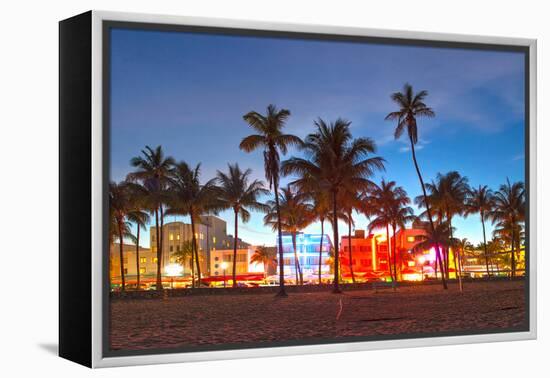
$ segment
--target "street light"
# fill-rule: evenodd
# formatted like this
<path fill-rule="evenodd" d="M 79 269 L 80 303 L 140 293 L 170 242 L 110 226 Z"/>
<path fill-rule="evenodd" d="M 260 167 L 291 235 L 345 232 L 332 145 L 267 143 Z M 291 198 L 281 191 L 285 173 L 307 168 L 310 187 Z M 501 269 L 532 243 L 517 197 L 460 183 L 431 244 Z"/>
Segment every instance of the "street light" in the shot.
<path fill-rule="evenodd" d="M 223 262 L 221 263 L 221 267 L 223 270 L 223 276 L 224 288 L 226 288 L 226 269 L 228 265 L 227 262 Z"/>

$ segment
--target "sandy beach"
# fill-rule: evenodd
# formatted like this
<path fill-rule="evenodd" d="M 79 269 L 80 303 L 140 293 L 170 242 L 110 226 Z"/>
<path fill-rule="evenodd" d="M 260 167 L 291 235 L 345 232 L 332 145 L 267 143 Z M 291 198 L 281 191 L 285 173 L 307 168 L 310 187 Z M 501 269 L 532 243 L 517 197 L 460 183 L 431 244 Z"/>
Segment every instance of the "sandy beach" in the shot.
<path fill-rule="evenodd" d="M 373 337 L 383 335 L 407 335 L 454 332 L 493 332 L 497 330 L 520 330 L 524 328 L 526 316 L 524 281 L 501 281 L 497 282 L 471 282 L 465 284 L 464 292 L 460 295 L 456 284 L 451 284 L 448 291 L 444 291 L 440 285 L 430 285 L 399 288 L 396 292 L 391 289 L 351 291 L 338 295 L 328 293 L 303 293 L 291 294 L 287 299 L 277 299 L 271 294 L 195 296 L 142 300 L 113 300 L 111 304 L 111 350 L 141 350 L 165 348 L 192 348 L 228 344 L 245 346 L 250 343 L 267 343 L 281 341 L 301 341 L 306 342 L 322 338 Z"/>

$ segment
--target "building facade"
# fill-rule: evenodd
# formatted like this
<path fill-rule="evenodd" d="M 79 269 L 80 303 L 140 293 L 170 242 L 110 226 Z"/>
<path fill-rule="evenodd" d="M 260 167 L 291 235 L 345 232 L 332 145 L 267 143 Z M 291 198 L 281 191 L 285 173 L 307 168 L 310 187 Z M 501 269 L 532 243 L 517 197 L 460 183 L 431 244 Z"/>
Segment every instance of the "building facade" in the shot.
<path fill-rule="evenodd" d="M 320 250 L 321 250 L 321 273 L 326 275 L 330 273 L 330 258 L 329 253 L 333 247 L 329 235 L 297 233 L 296 238 L 296 253 L 301 270 L 305 281 L 310 280 L 318 279 Z M 293 241 L 291 234 L 284 233 L 282 236 L 283 242 L 283 250 L 284 272 L 286 279 L 291 280 L 295 280 L 296 274 L 296 267 Z M 277 264 L 277 275 L 280 267 Z M 278 247 L 278 237 L 276 246 Z"/>
<path fill-rule="evenodd" d="M 157 265 L 157 256 L 148 248 L 139 247 L 139 261 L 140 281 L 145 282 L 156 277 Z M 131 244 L 123 244 L 123 262 L 125 278 L 127 284 L 135 284 L 137 280 L 136 246 Z M 110 247 L 110 273 L 111 283 L 116 285 L 121 282 L 120 258 L 119 243 L 113 243 Z"/>

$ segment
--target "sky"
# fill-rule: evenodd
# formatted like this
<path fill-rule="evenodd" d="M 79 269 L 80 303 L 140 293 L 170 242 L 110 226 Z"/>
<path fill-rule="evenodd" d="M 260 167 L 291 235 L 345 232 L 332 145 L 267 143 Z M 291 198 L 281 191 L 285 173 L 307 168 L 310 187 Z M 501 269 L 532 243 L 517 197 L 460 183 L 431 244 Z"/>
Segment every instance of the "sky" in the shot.
<path fill-rule="evenodd" d="M 240 167 L 252 169 L 252 179 L 265 180 L 262 152 L 245 153 L 237 148 L 242 138 L 253 132 L 241 117 L 252 110 L 264 113 L 268 104 L 275 104 L 292 112 L 284 131 L 302 137 L 314 131 L 313 121 L 319 117 L 329 122 L 341 117 L 350 120 L 353 137 L 371 137 L 377 145 L 376 155 L 386 159 L 386 170 L 371 177 L 372 181 L 395 180 L 412 198 L 422 194 L 406 138 L 394 140 L 395 123 L 383 119 L 390 111 L 398 110 L 390 98 L 391 93 L 401 90 L 407 81 L 416 91 L 426 89 L 429 93 L 426 102 L 436 113 L 436 118 L 419 120 L 419 141 L 416 147 L 418 161 L 425 181 L 430 181 L 438 174 L 456 170 L 468 178 L 471 186 L 486 185 L 495 190 L 508 179 L 512 181 L 525 181 L 524 56 L 516 52 L 423 47 L 351 42 L 125 29 L 112 29 L 111 37 L 111 181 L 121 181 L 132 168 L 128 162 L 147 145 L 161 145 L 167 154 L 193 165 L 201 163 L 203 182 L 213 178 L 218 170 L 226 171 L 228 163 L 239 163 Z M 250 222 L 239 225 L 239 235 L 244 241 L 257 245 L 275 243 L 275 236 L 269 227 L 263 226 L 263 214 L 253 213 Z M 479 215 L 453 219 L 457 237 L 468 238 L 473 244 L 483 240 Z M 366 229 L 369 220 L 358 214 L 355 218 L 355 229 Z M 227 222 L 227 230 L 233 230 L 233 216 L 228 210 L 218 215 Z M 303 232 L 320 233 L 319 223 L 307 227 Z M 149 247 L 149 233 L 142 233 L 141 246 Z M 166 221 L 189 221 L 186 217 L 169 216 Z M 301 155 L 300 151 L 291 150 L 285 158 Z M 340 233 L 347 233 L 347 225 L 340 224 Z M 292 181 L 293 177 L 282 178 L 282 185 Z M 488 235 L 493 231 L 489 223 Z"/>

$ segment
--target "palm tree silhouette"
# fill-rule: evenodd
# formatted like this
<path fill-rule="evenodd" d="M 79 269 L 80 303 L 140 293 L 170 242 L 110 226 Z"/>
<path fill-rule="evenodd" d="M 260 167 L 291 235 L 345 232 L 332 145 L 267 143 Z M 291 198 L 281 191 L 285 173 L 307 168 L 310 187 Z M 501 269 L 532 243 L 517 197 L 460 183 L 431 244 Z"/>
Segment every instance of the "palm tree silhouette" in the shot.
<path fill-rule="evenodd" d="M 124 181 L 120 183 L 111 182 L 109 185 L 109 197 L 110 219 L 110 224 L 111 228 L 110 232 L 112 240 L 118 236 L 119 242 L 120 274 L 121 274 L 121 289 L 124 293 L 126 287 L 125 286 L 124 259 L 123 253 L 124 239 L 127 238 L 133 239 L 130 229 L 130 224 L 127 219 L 128 215 L 132 209 L 132 203 L 130 197 L 130 184 Z"/>
<path fill-rule="evenodd" d="M 521 224 L 525 219 L 526 204 L 525 199 L 525 188 L 523 182 L 510 183 L 508 178 L 506 184 L 501 185 L 499 189 L 494 196 L 494 206 L 489 216 L 498 228 L 495 231 L 502 234 L 508 233 L 510 238 L 511 252 L 511 277 L 515 277 L 516 271 L 516 267 L 515 246 L 519 247 L 521 236 Z"/>
<path fill-rule="evenodd" d="M 394 134 L 395 139 L 399 139 L 406 131 L 409 139 L 413 161 L 419 179 L 425 202 L 428 218 L 432 232 L 435 232 L 435 226 L 433 221 L 429 202 L 428 202 L 426 190 L 416 157 L 415 146 L 418 141 L 418 131 L 417 118 L 422 117 L 435 117 L 434 111 L 425 104 L 423 100 L 427 97 L 428 92 L 423 90 L 415 94 L 411 85 L 407 83 L 403 87 L 403 92 L 396 92 L 391 95 L 391 99 L 398 105 L 399 109 L 388 114 L 385 118 L 386 120 L 397 121 L 397 125 Z M 439 262 L 441 271 L 443 271 L 443 266 L 441 256 L 440 247 L 437 243 L 435 246 L 436 255 Z M 448 289 L 444 275 L 442 273 L 442 282 L 444 289 Z"/>
<path fill-rule="evenodd" d="M 193 268 L 194 254 L 195 250 L 194 245 L 192 240 L 187 240 L 182 243 L 182 247 L 172 254 L 175 262 L 179 264 L 184 268 L 188 266 Z"/>
<path fill-rule="evenodd" d="M 302 148 L 306 154 L 306 158 L 300 158 L 294 157 L 284 162 L 281 167 L 283 174 L 295 173 L 307 180 L 312 178 L 317 180 L 317 185 L 329 194 L 332 204 L 332 215 L 334 246 L 334 293 L 341 293 L 339 286 L 338 216 L 342 208 L 339 199 L 341 192 L 350 191 L 361 192 L 367 190 L 371 183 L 368 179 L 375 171 L 384 169 L 384 160 L 379 157 L 366 157 L 377 151 L 374 141 L 369 138 L 353 138 L 349 128 L 351 123 L 341 118 L 328 124 L 320 118 L 315 123 L 316 131 L 308 135 Z"/>
<path fill-rule="evenodd" d="M 147 225 L 150 221 L 150 217 L 148 213 L 151 210 L 148 201 L 148 192 L 145 187 L 138 184 L 133 184 L 130 191 L 131 211 L 128 213 L 127 218 L 131 223 L 135 224 L 137 229 L 136 234 L 136 260 L 137 290 L 140 290 L 140 280 L 141 276 L 140 267 L 140 255 L 139 251 L 140 235 L 141 229 L 145 230 L 147 229 Z"/>
<path fill-rule="evenodd" d="M 312 223 L 313 219 L 312 205 L 306 202 L 307 198 L 305 194 L 297 191 L 289 185 L 285 188 L 281 188 L 279 192 L 279 204 L 281 220 L 281 228 L 286 232 L 290 233 L 292 240 L 294 255 L 294 263 L 295 267 L 296 283 L 303 284 L 303 274 L 297 251 L 297 233 Z M 271 200 L 265 204 L 270 208 L 264 219 L 264 223 L 271 226 L 275 231 L 278 226 L 278 221 L 275 201 Z"/>
<path fill-rule="evenodd" d="M 321 235 L 319 247 L 318 275 L 318 280 L 319 286 L 322 282 L 322 257 L 324 237 L 324 223 L 326 219 L 330 217 L 330 208 L 329 199 L 327 193 L 321 190 L 317 190 L 311 194 L 313 201 L 313 215 L 321 224 Z"/>
<path fill-rule="evenodd" d="M 249 209 L 265 212 L 269 209 L 266 205 L 259 202 L 258 198 L 263 195 L 267 195 L 269 191 L 265 189 L 262 181 L 256 180 L 249 182 L 249 178 L 252 172 L 249 168 L 243 172 L 236 162 L 234 165 L 228 164 L 228 174 L 217 170 L 218 196 L 219 203 L 221 208 L 232 209 L 234 212 L 234 239 L 233 262 L 233 287 L 237 287 L 236 274 L 236 264 L 238 237 L 238 221 L 240 216 L 242 222 L 247 223 L 250 218 L 250 214 Z"/>
<path fill-rule="evenodd" d="M 405 228 L 406 223 L 414 221 L 413 210 L 408 206 L 410 199 L 403 187 L 397 186 L 395 181 L 388 181 L 382 180 L 380 185 L 374 185 L 366 194 L 364 198 L 365 207 L 362 209 L 368 217 L 374 217 L 369 224 L 369 231 L 386 228 L 386 238 L 388 245 L 388 254 L 390 257 L 390 275 L 392 275 L 392 282 L 398 280 L 397 255 L 395 237 L 397 228 Z M 389 226 L 392 226 L 393 240 L 389 237 Z M 391 240 L 391 254 L 389 246 Z M 392 262 L 393 264 L 393 274 L 392 271 Z"/>
<path fill-rule="evenodd" d="M 493 205 L 493 192 L 489 189 L 487 185 L 479 185 L 478 188 L 472 188 L 468 194 L 466 204 L 466 210 L 468 214 L 478 213 L 481 221 L 483 234 L 483 245 L 487 275 L 490 277 L 491 273 L 489 269 L 489 262 L 487 242 L 486 236 L 485 221 L 487 219 L 487 215 L 492 211 Z"/>
<path fill-rule="evenodd" d="M 150 197 L 149 202 L 152 206 L 155 217 L 157 258 L 157 268 L 156 287 L 158 291 L 162 290 L 162 282 L 161 271 L 162 263 L 163 241 L 164 211 L 163 204 L 166 200 L 166 194 L 165 190 L 170 170 L 175 160 L 171 157 L 166 157 L 160 145 L 153 149 L 147 145 L 141 152 L 142 156 L 133 157 L 130 162 L 131 166 L 137 170 L 127 175 L 127 181 L 140 181 L 149 192 Z M 159 216 L 160 218 L 160 230 L 159 227 Z"/>
<path fill-rule="evenodd" d="M 255 133 L 244 138 L 241 142 L 239 147 L 246 152 L 251 152 L 258 149 L 263 149 L 265 176 L 270 188 L 275 194 L 276 208 L 279 213 L 278 195 L 279 187 L 280 153 L 286 154 L 290 146 L 300 146 L 302 143 L 301 139 L 296 136 L 289 134 L 285 134 L 282 132 L 286 122 L 290 115 L 290 111 L 286 109 L 278 110 L 274 105 L 270 104 L 267 108 L 267 114 L 263 115 L 253 110 L 242 117 L 254 131 Z M 284 286 L 284 269 L 282 239 L 282 232 L 280 222 L 280 214 L 278 214 L 278 227 L 280 280 L 279 278 L 280 289 L 277 296 L 282 297 L 287 296 Z"/>
<path fill-rule="evenodd" d="M 217 212 L 220 208 L 217 189 L 215 185 L 216 180 L 212 179 L 203 184 L 200 183 L 201 168 L 200 162 L 193 169 L 185 162 L 181 162 L 174 165 L 170 173 L 169 182 L 170 195 L 167 200 L 169 207 L 165 214 L 170 215 L 189 215 L 191 223 L 193 254 L 192 257 L 192 286 L 194 287 L 195 278 L 194 275 L 194 268 L 196 265 L 197 279 L 197 283 L 200 288 L 201 282 L 201 272 L 196 229 L 196 225 L 201 216 L 213 212 Z"/>
<path fill-rule="evenodd" d="M 264 246 L 258 246 L 254 252 L 250 259 L 250 263 L 262 264 L 264 268 L 264 279 L 267 279 L 268 269 L 271 266 L 276 266 L 277 260 L 277 256 L 276 249 Z"/>

